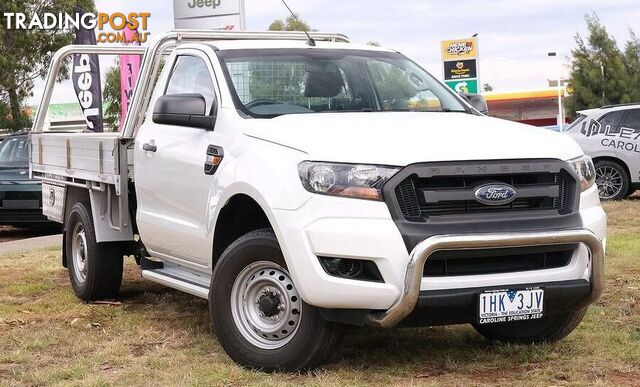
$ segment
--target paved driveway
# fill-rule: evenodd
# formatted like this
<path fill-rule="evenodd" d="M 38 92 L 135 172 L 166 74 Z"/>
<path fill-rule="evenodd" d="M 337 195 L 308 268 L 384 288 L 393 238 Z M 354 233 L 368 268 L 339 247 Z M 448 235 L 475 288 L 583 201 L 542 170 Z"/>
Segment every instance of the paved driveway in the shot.
<path fill-rule="evenodd" d="M 56 234 L 25 239 L 10 241 L 0 243 L 0 255 L 30 251 L 30 250 L 39 249 L 50 247 L 60 247 L 62 242 L 62 234 Z"/>

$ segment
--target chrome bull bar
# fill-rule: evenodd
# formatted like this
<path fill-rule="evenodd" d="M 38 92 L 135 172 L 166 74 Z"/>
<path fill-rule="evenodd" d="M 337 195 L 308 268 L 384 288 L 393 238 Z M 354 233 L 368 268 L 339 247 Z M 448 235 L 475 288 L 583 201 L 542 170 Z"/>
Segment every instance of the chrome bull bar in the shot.
<path fill-rule="evenodd" d="M 585 300 L 581 307 L 585 307 L 597 299 L 602 293 L 604 286 L 604 250 L 601 240 L 591 232 L 585 229 L 573 230 L 518 233 L 494 234 L 448 235 L 433 236 L 419 243 L 412 251 L 406 270 L 402 293 L 394 305 L 388 311 L 371 313 L 367 318 L 367 325 L 374 327 L 388 328 L 397 325 L 415 309 L 419 297 L 424 265 L 427 259 L 435 252 L 441 250 L 461 250 L 495 248 L 503 248 L 582 243 L 589 249 L 591 258 L 591 293 L 589 298 Z"/>

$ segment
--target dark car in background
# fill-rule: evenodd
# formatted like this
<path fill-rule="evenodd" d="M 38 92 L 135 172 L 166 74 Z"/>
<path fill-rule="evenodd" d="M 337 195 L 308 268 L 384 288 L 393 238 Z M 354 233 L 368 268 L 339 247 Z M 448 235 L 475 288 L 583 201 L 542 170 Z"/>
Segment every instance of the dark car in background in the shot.
<path fill-rule="evenodd" d="M 29 179 L 29 169 L 28 136 L 23 132 L 5 137 L 0 144 L 0 225 L 20 225 L 43 224 L 50 221 L 42 214 L 42 204 L 41 181 Z"/>

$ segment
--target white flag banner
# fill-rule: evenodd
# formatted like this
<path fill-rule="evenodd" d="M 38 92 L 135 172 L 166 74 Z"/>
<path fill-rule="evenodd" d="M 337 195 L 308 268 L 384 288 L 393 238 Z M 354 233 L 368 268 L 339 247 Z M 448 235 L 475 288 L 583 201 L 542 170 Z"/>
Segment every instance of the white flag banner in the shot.
<path fill-rule="evenodd" d="M 245 9 L 244 0 L 173 0 L 174 12 L 174 22 L 175 28 L 184 29 L 235 30 L 245 30 Z"/>

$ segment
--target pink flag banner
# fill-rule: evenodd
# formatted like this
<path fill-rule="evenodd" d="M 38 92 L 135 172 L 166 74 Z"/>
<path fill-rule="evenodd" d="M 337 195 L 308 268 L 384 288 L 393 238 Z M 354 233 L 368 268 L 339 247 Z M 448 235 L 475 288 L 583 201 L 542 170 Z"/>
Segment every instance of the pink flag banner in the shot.
<path fill-rule="evenodd" d="M 120 55 L 120 62 L 121 96 L 121 114 L 119 126 L 118 130 L 122 132 L 126 116 L 136 83 L 140 69 L 141 59 L 141 55 Z M 140 45 L 137 30 L 130 29 L 128 25 L 124 30 L 125 40 L 126 44 L 133 45 Z"/>

